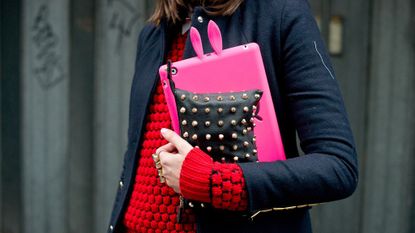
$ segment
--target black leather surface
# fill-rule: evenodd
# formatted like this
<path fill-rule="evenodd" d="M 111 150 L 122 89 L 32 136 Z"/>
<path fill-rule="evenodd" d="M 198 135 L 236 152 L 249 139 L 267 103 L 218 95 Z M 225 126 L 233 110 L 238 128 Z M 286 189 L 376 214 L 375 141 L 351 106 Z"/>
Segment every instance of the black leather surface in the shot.
<path fill-rule="evenodd" d="M 179 89 L 174 89 L 174 92 L 180 124 L 181 136 L 194 146 L 198 146 L 212 157 L 215 161 L 234 162 L 250 162 L 257 161 L 256 150 L 254 135 L 254 128 L 253 119 L 256 115 L 259 108 L 257 106 L 262 95 L 262 91 L 258 90 L 251 90 L 242 92 L 214 93 L 205 94 L 201 93 L 193 93 Z"/>

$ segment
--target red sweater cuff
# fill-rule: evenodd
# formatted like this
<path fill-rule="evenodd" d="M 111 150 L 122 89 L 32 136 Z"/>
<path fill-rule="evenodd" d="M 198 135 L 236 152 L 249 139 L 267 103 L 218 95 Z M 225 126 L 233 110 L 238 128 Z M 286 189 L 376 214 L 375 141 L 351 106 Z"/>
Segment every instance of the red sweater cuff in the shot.
<path fill-rule="evenodd" d="M 210 194 L 210 179 L 213 167 L 213 162 L 212 158 L 200 149 L 195 147 L 188 153 L 183 163 L 180 176 L 180 187 L 181 193 L 186 199 L 209 203 L 210 203 L 211 199 Z"/>

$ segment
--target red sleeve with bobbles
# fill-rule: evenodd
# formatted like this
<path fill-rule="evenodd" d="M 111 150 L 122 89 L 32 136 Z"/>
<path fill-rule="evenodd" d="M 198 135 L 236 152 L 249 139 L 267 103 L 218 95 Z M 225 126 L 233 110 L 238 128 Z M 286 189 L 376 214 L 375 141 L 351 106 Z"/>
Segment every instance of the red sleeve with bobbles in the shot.
<path fill-rule="evenodd" d="M 244 177 L 241 168 L 236 164 L 229 164 L 214 162 L 210 156 L 198 148 L 193 148 L 187 155 L 183 163 L 180 178 L 180 188 L 183 196 L 188 199 L 207 203 L 211 203 L 214 208 L 242 211 L 247 210 L 247 194 Z"/>

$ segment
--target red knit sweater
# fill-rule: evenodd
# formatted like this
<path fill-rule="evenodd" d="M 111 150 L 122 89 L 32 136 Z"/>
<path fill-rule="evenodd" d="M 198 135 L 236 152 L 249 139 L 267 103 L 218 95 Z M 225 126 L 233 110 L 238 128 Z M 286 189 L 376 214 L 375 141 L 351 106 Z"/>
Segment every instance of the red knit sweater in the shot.
<path fill-rule="evenodd" d="M 166 185 L 159 182 L 151 155 L 159 147 L 167 143 L 160 135 L 160 128 L 171 128 L 171 123 L 161 84 L 158 82 L 146 119 L 146 125 L 142 144 L 139 151 L 140 155 L 132 194 L 124 215 L 123 223 L 127 233 L 146 232 L 164 232 L 195 232 L 195 219 L 191 207 L 185 210 L 181 223 L 177 223 L 177 208 L 179 204 L 179 195 Z M 180 179 L 180 187 L 183 195 L 186 199 L 203 202 L 210 203 L 216 208 L 222 208 L 232 210 L 245 210 L 247 205 L 246 192 L 242 171 L 237 164 L 222 164 L 213 162 L 209 155 L 195 147 L 187 156 L 183 164 Z M 179 61 L 182 57 L 187 34 L 177 34 L 167 57 L 173 61 Z"/>

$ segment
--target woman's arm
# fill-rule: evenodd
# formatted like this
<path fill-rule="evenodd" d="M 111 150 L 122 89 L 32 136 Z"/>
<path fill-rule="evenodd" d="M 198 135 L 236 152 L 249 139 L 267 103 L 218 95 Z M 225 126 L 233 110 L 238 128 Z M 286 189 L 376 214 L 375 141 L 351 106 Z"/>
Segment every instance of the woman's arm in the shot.
<path fill-rule="evenodd" d="M 319 31 L 306 0 L 287 0 L 282 20 L 280 39 L 282 50 L 282 61 L 283 85 L 288 113 L 294 123 L 300 140 L 300 145 L 306 155 L 283 161 L 268 163 L 247 163 L 241 164 L 247 186 L 250 211 L 273 207 L 325 202 L 344 198 L 352 194 L 356 187 L 358 178 L 357 158 L 353 139 L 340 91 Z"/>
<path fill-rule="evenodd" d="M 241 168 L 235 163 L 231 164 L 214 162 L 210 156 L 198 148 L 193 148 L 187 155 L 183 163 L 180 175 L 180 186 L 181 194 L 187 199 L 211 204 L 214 208 L 231 210 L 236 211 L 243 211 L 247 209 L 247 192 L 243 175 Z"/>
<path fill-rule="evenodd" d="M 243 207 L 248 206 L 248 210 L 252 212 L 263 209 L 326 202 L 344 198 L 352 194 L 356 187 L 358 178 L 357 160 L 354 142 L 339 88 L 329 61 L 329 57 L 322 41 L 321 36 L 306 0 L 287 0 L 281 20 L 281 31 L 276 30 L 281 42 L 281 51 L 282 67 L 278 67 L 283 73 L 282 81 L 287 107 L 285 114 L 289 114 L 299 135 L 301 148 L 305 152 L 304 156 L 296 157 L 285 161 L 252 163 L 224 164 L 220 166 L 222 170 L 221 175 L 229 176 L 229 171 L 237 171 L 228 168 L 235 166 L 241 169 L 237 173 L 243 176 L 241 188 L 243 194 L 240 198 Z M 210 181 L 215 173 L 213 162 L 193 154 L 180 163 L 176 177 L 180 177 L 180 185 L 186 198 L 202 201 L 210 201 L 215 207 L 230 209 L 228 205 L 217 204 L 230 197 L 218 195 Z M 193 188 L 184 182 L 186 178 L 188 182 L 205 183 L 198 188 Z M 204 163 L 205 169 L 196 169 L 192 166 L 196 163 Z M 245 200 L 242 196 L 247 197 L 248 205 L 244 204 Z M 197 177 L 191 172 L 201 172 Z M 233 185 L 224 187 L 232 189 Z M 175 185 L 179 187 L 179 180 Z M 191 178 L 201 177 L 197 180 Z M 192 154 L 184 153 L 183 156 Z"/>
<path fill-rule="evenodd" d="M 157 149 L 155 153 L 159 155 L 160 160 L 162 167 L 162 172 L 168 186 L 172 187 L 176 192 L 181 194 L 188 200 L 201 202 L 207 204 L 212 204 L 213 207 L 222 209 L 243 211 L 247 209 L 247 195 L 246 188 L 241 168 L 236 164 L 225 164 L 214 162 L 210 156 L 198 148 L 194 148 L 185 140 L 178 135 L 174 131 L 167 129 L 162 129 L 161 134 L 169 143 Z"/>

